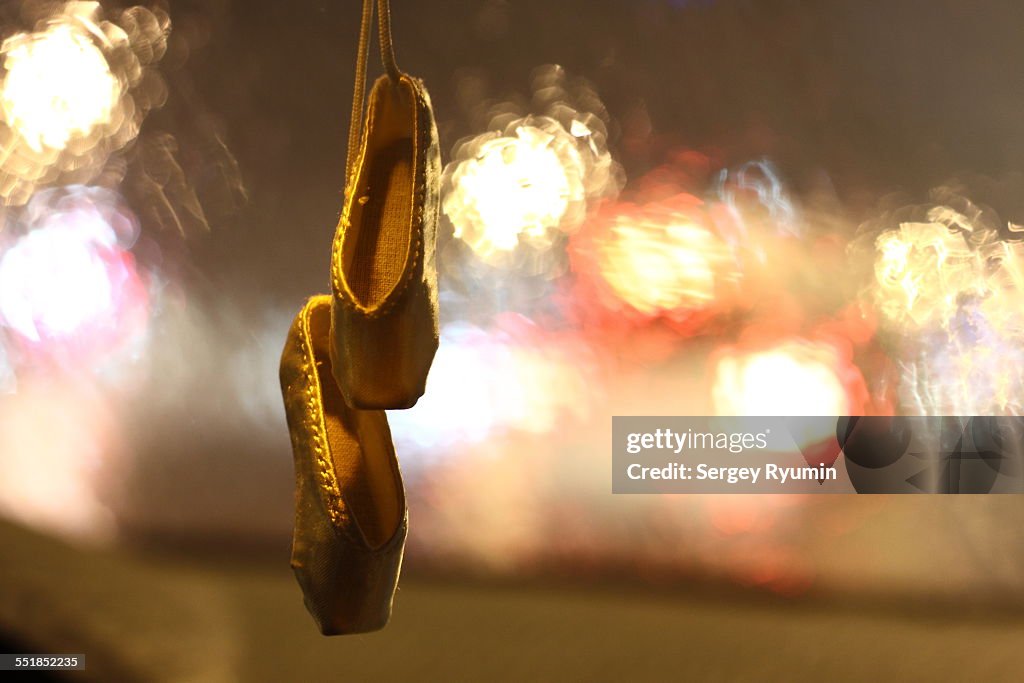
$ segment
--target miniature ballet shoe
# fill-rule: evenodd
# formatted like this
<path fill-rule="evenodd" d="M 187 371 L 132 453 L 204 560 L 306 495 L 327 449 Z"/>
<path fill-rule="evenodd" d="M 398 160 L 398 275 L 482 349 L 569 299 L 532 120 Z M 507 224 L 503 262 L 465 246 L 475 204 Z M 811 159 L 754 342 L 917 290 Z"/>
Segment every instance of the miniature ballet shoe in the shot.
<path fill-rule="evenodd" d="M 381 49 L 387 72 L 372 87 L 363 126 L 363 97 L 370 14 L 372 18 L 373 0 L 366 0 L 349 143 L 348 174 L 345 202 L 333 243 L 331 261 L 332 293 L 331 353 L 336 380 L 349 406 L 361 409 L 400 409 L 412 407 L 424 392 L 426 381 L 438 344 L 438 304 L 436 251 L 441 167 L 438 136 L 429 96 L 421 81 L 398 71 L 391 47 L 387 0 L 379 0 Z"/>
<path fill-rule="evenodd" d="M 356 411 L 347 406 L 333 379 L 328 348 L 331 296 L 313 296 L 295 318 L 281 357 L 280 378 L 293 450 L 296 482 L 294 532 L 290 563 L 303 593 L 306 606 L 324 635 L 362 633 L 380 629 L 388 623 L 401 566 L 408 523 L 405 491 L 384 411 Z"/>

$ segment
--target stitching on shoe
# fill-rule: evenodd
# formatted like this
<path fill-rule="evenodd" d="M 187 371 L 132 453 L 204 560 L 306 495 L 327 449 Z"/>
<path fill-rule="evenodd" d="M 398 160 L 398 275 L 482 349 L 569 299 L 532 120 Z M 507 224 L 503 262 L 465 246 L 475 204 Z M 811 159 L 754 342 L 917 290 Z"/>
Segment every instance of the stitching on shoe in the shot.
<path fill-rule="evenodd" d="M 419 264 L 424 247 L 422 236 L 425 221 L 424 210 L 426 195 L 428 154 L 432 145 L 431 134 L 430 108 L 420 90 L 426 90 L 421 81 L 404 74 L 402 78 L 410 83 L 416 103 L 415 131 L 416 149 L 414 188 L 412 200 L 414 204 L 410 250 L 406 267 L 401 279 L 378 306 L 368 309 L 357 302 L 342 274 L 342 246 L 345 232 L 351 225 L 349 219 L 356 194 L 358 173 L 348 180 L 344 207 L 332 244 L 332 261 L 331 265 L 332 287 L 335 296 L 347 310 L 372 319 L 384 316 L 396 306 L 411 282 Z M 357 168 L 362 169 L 365 159 L 368 136 L 375 122 L 376 111 L 372 100 L 368 116 L 363 129 Z"/>
<path fill-rule="evenodd" d="M 309 340 L 311 336 L 309 326 L 309 311 L 314 302 L 310 301 L 304 308 L 301 315 L 302 331 L 300 345 L 303 361 L 303 371 L 306 381 L 305 393 L 307 397 L 307 404 L 314 419 L 310 425 L 313 437 L 312 441 L 316 458 L 319 489 L 323 494 L 330 519 L 339 529 L 344 530 L 348 522 L 348 516 L 342 501 L 339 487 L 333 471 L 332 465 L 329 461 L 329 448 L 326 437 L 326 425 L 321 402 L 316 400 L 315 392 L 319 384 L 315 367 L 316 361 Z"/>
<path fill-rule="evenodd" d="M 358 523 L 349 513 L 335 475 L 326 436 L 325 417 L 322 408 L 322 402 L 316 400 L 316 390 L 319 385 L 319 379 L 316 370 L 316 359 L 309 341 L 311 337 L 308 321 L 308 311 L 316 297 L 304 307 L 301 316 L 300 348 L 302 361 L 302 374 L 306 382 L 304 393 L 307 398 L 308 413 L 314 418 L 309 423 L 317 466 L 316 479 L 330 518 L 337 530 L 350 540 L 358 544 L 362 552 L 372 555 L 382 555 L 392 552 L 396 545 L 404 546 L 408 530 L 408 508 L 407 495 L 398 460 L 392 450 L 390 466 L 398 485 L 402 501 L 403 513 L 393 535 L 378 548 L 369 547 Z"/>
<path fill-rule="evenodd" d="M 426 180 L 425 157 L 425 142 L 429 142 L 423 120 L 428 109 L 420 93 L 420 86 L 410 77 L 402 75 L 410 83 L 416 102 L 415 133 L 417 158 L 413 161 L 417 169 L 412 200 L 417 207 L 413 213 L 410 250 L 405 270 L 400 281 L 377 307 L 369 309 L 357 303 L 341 273 L 342 256 L 341 251 L 345 229 L 351 226 L 349 218 L 353 204 L 358 174 L 351 179 L 351 188 L 332 247 L 332 283 L 336 296 L 346 308 L 369 318 L 378 318 L 388 313 L 398 302 L 407 288 L 417 267 L 422 249 L 423 205 L 421 198 L 425 191 Z M 371 102 L 370 112 L 363 133 L 358 168 L 362 169 L 365 158 L 367 139 L 376 119 L 376 110 Z"/>

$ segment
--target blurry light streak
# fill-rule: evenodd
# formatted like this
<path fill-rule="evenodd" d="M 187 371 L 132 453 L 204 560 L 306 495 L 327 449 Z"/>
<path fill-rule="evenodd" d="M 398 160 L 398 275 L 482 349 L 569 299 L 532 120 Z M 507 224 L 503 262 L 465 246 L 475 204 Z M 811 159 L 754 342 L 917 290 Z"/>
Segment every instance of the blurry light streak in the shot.
<path fill-rule="evenodd" d="M 767 221 L 777 233 L 799 237 L 802 232 L 801 226 L 796 220 L 796 210 L 774 165 L 766 159 L 747 162 L 733 169 L 724 169 L 719 172 L 716 188 L 717 194 L 725 204 L 732 208 L 742 230 L 742 237 L 750 233 L 746 223 L 753 208 L 749 199 L 752 195 L 757 200 L 754 204 L 767 214 Z"/>
<path fill-rule="evenodd" d="M 437 458 L 451 457 L 454 446 L 476 444 L 512 431 L 534 434 L 548 434 L 566 417 L 585 413 L 593 388 L 588 386 L 588 367 L 581 341 L 569 340 L 562 341 L 531 339 L 519 332 L 487 331 L 465 323 L 452 323 L 443 327 L 440 346 L 432 367 L 426 394 L 413 409 L 388 413 L 392 430 L 400 450 L 411 452 L 424 465 Z"/>
<path fill-rule="evenodd" d="M 1024 345 L 1019 337 L 1015 339 L 995 328 L 976 304 L 967 304 L 959 311 L 947 334 L 934 336 L 914 359 L 899 363 L 903 373 L 901 389 L 904 405 L 916 414 L 940 416 L 1021 414 L 1024 409 Z"/>
<path fill-rule="evenodd" d="M 806 226 L 776 168 L 767 158 L 745 162 L 737 167 L 719 170 L 712 194 L 715 199 L 709 203 L 708 211 L 720 235 L 733 249 L 738 262 L 755 267 L 775 268 L 773 262 L 781 256 L 780 250 L 787 247 L 787 239 L 804 237 Z M 780 281 L 785 280 L 786 274 L 781 272 L 773 279 Z"/>
<path fill-rule="evenodd" d="M 184 238 L 197 231 L 210 231 L 210 225 L 203 207 L 179 160 L 179 143 L 171 133 L 156 133 L 141 138 L 136 146 L 134 173 L 127 179 L 126 187 L 137 204 L 147 226 L 165 231 L 174 231 Z M 224 184 L 211 183 L 211 187 L 218 187 L 241 198 L 246 196 L 237 167 L 225 167 L 225 163 L 234 161 L 229 150 L 222 143 L 209 150 L 207 161 L 209 172 L 221 171 Z"/>

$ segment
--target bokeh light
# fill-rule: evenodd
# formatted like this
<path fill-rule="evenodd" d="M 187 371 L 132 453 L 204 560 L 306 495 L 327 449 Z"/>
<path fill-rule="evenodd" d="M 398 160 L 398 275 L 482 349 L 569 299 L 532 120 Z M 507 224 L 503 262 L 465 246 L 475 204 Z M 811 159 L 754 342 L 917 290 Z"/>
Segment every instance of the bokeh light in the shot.
<path fill-rule="evenodd" d="M 901 362 L 901 403 L 912 414 L 941 416 L 954 415 L 1017 415 L 1024 411 L 1024 345 L 1019 337 L 1007 331 L 996 329 L 977 306 L 967 305 L 962 308 L 946 332 L 925 337 L 918 342 L 919 351 L 912 357 Z"/>
<path fill-rule="evenodd" d="M 469 446 L 490 439 L 511 438 L 510 433 L 547 434 L 570 417 L 586 416 L 594 390 L 590 384 L 593 372 L 585 344 L 578 339 L 545 333 L 522 316 L 506 315 L 488 331 L 466 323 L 451 323 L 442 330 L 441 343 L 428 380 L 428 391 L 412 410 L 391 412 L 389 417 L 397 445 L 419 466 L 454 455 L 453 448 Z"/>
<path fill-rule="evenodd" d="M 111 72 L 105 57 L 93 38 L 80 23 L 61 22 L 39 33 L 19 34 L 5 40 L 0 50 L 4 55 L 5 76 L 0 87 L 0 107 L 7 122 L 34 151 L 42 152 L 44 146 L 56 150 L 62 150 L 72 138 L 88 136 L 97 126 L 108 123 L 122 93 L 120 84 Z"/>
<path fill-rule="evenodd" d="M 683 314 L 713 306 L 724 284 L 738 277 L 730 249 L 718 236 L 700 222 L 693 212 L 677 210 L 683 204 L 700 205 L 693 198 L 683 197 L 681 201 L 655 206 L 637 207 L 626 205 L 618 206 L 603 234 L 593 237 L 593 247 L 600 276 L 617 298 L 640 313 L 650 316 Z"/>
<path fill-rule="evenodd" d="M 738 285 L 742 279 L 734 248 L 722 239 L 704 201 L 689 193 L 681 192 L 655 201 L 636 203 L 625 201 L 607 203 L 571 238 L 568 246 L 572 270 L 576 274 L 575 306 L 593 319 L 610 318 L 628 326 L 647 323 L 657 319 L 668 322 L 680 336 L 688 336 L 699 330 L 707 321 L 737 305 Z"/>
<path fill-rule="evenodd" d="M 442 184 L 442 211 L 455 240 L 441 240 L 441 343 L 425 395 L 414 409 L 389 414 L 399 455 L 414 495 L 434 504 L 413 532 L 420 554 L 449 552 L 498 570 L 578 556 L 596 565 L 623 561 L 640 572 L 705 563 L 725 548 L 724 564 L 744 583 L 789 590 L 799 554 L 776 543 L 805 525 L 803 504 L 785 499 L 681 501 L 669 496 L 639 503 L 610 498 L 603 464 L 612 413 L 850 415 L 866 411 L 864 346 L 896 364 L 903 407 L 914 412 L 1012 412 L 1024 408 L 1024 273 L 1020 244 L 994 232 L 968 212 L 939 207 L 912 220 L 892 221 L 871 239 L 871 282 L 864 317 L 877 314 L 888 326 L 880 343 L 873 325 L 860 321 L 856 343 L 817 334 L 823 321 L 845 313 L 844 246 L 850 236 L 840 210 L 816 215 L 804 174 L 798 196 L 759 140 L 749 148 L 684 147 L 718 121 L 684 118 L 693 126 L 664 136 L 665 105 L 647 102 L 629 87 L 613 91 L 614 119 L 591 86 L 570 81 L 557 66 L 534 72 L 529 95 L 459 87 L 458 101 L 438 109 L 444 141 L 468 135 L 455 145 Z M 245 453 L 252 490 L 287 479 L 287 434 L 274 372 L 299 291 L 248 290 L 244 258 L 231 245 L 255 246 L 275 232 L 263 223 L 243 238 L 217 234 L 215 244 L 189 264 L 190 249 L 222 222 L 216 208 L 245 198 L 241 172 L 253 172 L 264 188 L 278 185 L 253 158 L 273 159 L 300 145 L 297 130 L 263 114 L 245 129 L 201 105 L 209 79 L 190 82 L 181 66 L 190 52 L 207 61 L 236 47 L 215 42 L 222 16 L 195 14 L 176 24 L 183 38 L 168 48 L 170 20 L 158 7 L 102 10 L 97 3 L 39 3 L 2 46 L 0 198 L 7 205 L 0 234 L 0 399 L 5 406 L 4 474 L 30 483 L 21 489 L 0 490 L 10 515 L 58 527 L 60 514 L 81 509 L 82 528 L 110 522 L 92 489 L 96 465 L 124 427 L 134 450 L 135 473 L 172 504 L 176 494 L 154 473 L 209 459 L 211 471 L 190 510 L 161 508 L 138 486 L 135 519 L 159 519 L 167 530 L 191 515 L 192 530 L 278 531 L 291 521 L 271 508 L 250 515 L 252 503 L 232 489 L 235 453 Z M 144 379 L 134 388 L 115 382 L 124 404 L 115 416 L 75 401 L 103 401 L 98 393 L 45 385 L 40 378 L 72 385 L 129 347 Z M 246 109 L 267 74 L 257 65 L 240 73 L 218 104 Z M 36 468 L 65 468 L 68 506 L 48 508 Z M 155 66 L 168 54 L 176 94 L 186 96 L 140 131 L 146 113 L 162 105 L 168 90 Z M 644 87 L 612 54 L 600 77 Z M 268 140 L 266 154 L 243 156 L 242 168 L 227 143 Z M 34 435 L 53 409 L 77 413 L 52 435 Z M 742 334 L 758 316 L 777 318 L 773 334 Z M 306 222 L 301 205 L 264 197 L 291 218 Z M 295 179 L 286 196 L 316 192 L 313 176 Z M 552 540 L 549 529 L 565 525 L 580 535 Z M 308 254 L 295 238 L 280 259 Z M 481 84 L 494 75 L 482 67 L 467 70 Z M 638 173 L 625 188 L 620 160 Z M 787 173 L 799 164 L 791 149 L 782 158 Z M 680 102 L 703 99 L 700 91 L 679 92 Z M 140 233 L 172 242 L 158 246 L 150 239 L 135 247 Z M 77 457 L 67 445 L 78 440 L 86 446 Z"/>
<path fill-rule="evenodd" d="M 452 189 L 444 198 L 443 211 L 455 227 L 455 234 L 483 258 L 514 250 L 522 240 L 534 246 L 549 247 L 554 230 L 570 230 L 580 223 L 584 207 L 583 163 L 574 138 L 553 119 L 535 118 L 516 123 L 507 134 L 486 133 L 461 147 L 459 155 L 465 157 L 450 170 Z"/>
<path fill-rule="evenodd" d="M 860 373 L 838 349 L 830 344 L 792 338 L 758 350 L 725 349 L 714 366 L 712 396 L 715 412 L 719 415 L 840 416 L 860 413 L 864 405 L 858 405 L 863 383 Z"/>
<path fill-rule="evenodd" d="M 952 196 L 946 204 L 930 206 L 925 213 L 926 221 L 908 221 L 880 233 L 875 240 L 874 282 L 871 289 L 872 301 L 886 323 L 892 349 L 901 370 L 899 398 L 903 409 L 913 414 L 950 415 L 1017 414 L 1024 406 L 1024 377 L 1018 369 L 1024 350 L 1024 243 L 1008 240 L 986 215 L 965 198 Z"/>
<path fill-rule="evenodd" d="M 142 122 L 148 112 L 165 104 L 167 89 L 155 66 L 166 52 L 170 22 L 164 10 L 131 7 L 117 13 L 113 21 L 104 19 L 99 2 L 70 2 L 36 6 L 35 11 L 43 13 L 32 30 L 13 33 L 0 47 L 4 64 L 0 92 L 0 204 L 23 205 L 37 188 L 59 183 L 88 183 L 101 174 L 111 154 L 122 149 L 137 136 Z"/>
<path fill-rule="evenodd" d="M 455 237 L 466 243 L 479 260 L 505 266 L 521 244 L 542 252 L 557 244 L 559 235 L 575 232 L 600 200 L 615 196 L 622 185 L 622 171 L 608 149 L 604 105 L 586 82 L 570 82 L 564 70 L 551 64 L 538 68 L 533 75 L 533 114 L 516 113 L 520 108 L 510 102 L 492 106 L 486 124 L 487 132 L 459 140 L 444 171 L 442 210 L 452 225 Z"/>
<path fill-rule="evenodd" d="M 0 321 L 30 350 L 46 354 L 65 354 L 72 351 L 75 360 L 91 359 L 113 353 L 127 340 L 144 331 L 148 309 L 148 290 L 129 250 L 136 238 L 138 228 L 133 216 L 114 193 L 97 188 L 72 187 L 38 193 L 27 208 L 25 233 L 0 255 Z"/>
<path fill-rule="evenodd" d="M 964 234 L 940 223 L 905 223 L 897 229 L 883 233 L 876 242 L 878 253 L 875 267 L 877 306 L 886 318 L 906 328 L 916 328 L 948 324 L 955 313 L 960 295 L 975 292 L 984 284 L 980 279 L 978 255 L 967 244 Z"/>

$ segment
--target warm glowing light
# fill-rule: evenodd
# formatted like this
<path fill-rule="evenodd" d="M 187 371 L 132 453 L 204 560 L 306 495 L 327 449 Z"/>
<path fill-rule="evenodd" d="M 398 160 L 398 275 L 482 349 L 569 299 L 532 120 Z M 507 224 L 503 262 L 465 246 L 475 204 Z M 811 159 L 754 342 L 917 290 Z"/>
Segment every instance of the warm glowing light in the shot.
<path fill-rule="evenodd" d="M 45 147 L 57 150 L 63 149 L 72 138 L 88 136 L 97 126 L 108 123 L 121 95 L 121 86 L 112 73 L 103 52 L 98 48 L 93 38 L 80 24 L 69 19 L 40 33 L 18 34 L 4 41 L 2 49 L 6 74 L 0 87 L 0 104 L 5 120 L 32 149 L 40 151 Z"/>
<path fill-rule="evenodd" d="M 101 487 L 117 457 L 113 416 L 101 396 L 90 385 L 36 385 L 19 387 L 18 394 L 0 397 L 0 513 L 42 530 L 92 540 L 108 540 L 115 529 L 111 511 L 103 504 Z"/>
<path fill-rule="evenodd" d="M 732 250 L 707 224 L 702 202 L 692 195 L 680 194 L 658 203 L 639 206 L 627 203 L 616 204 L 603 212 L 571 239 L 570 246 L 574 270 L 585 280 L 594 281 L 607 308 L 617 310 L 626 307 L 648 318 L 663 316 L 682 319 L 696 312 L 705 312 L 724 304 L 726 286 L 736 282 L 739 276 Z"/>
<path fill-rule="evenodd" d="M 576 232 L 592 208 L 602 200 L 616 196 L 624 180 L 621 166 L 613 160 L 607 145 L 609 115 L 599 97 L 587 81 L 571 77 L 558 65 L 545 65 L 533 70 L 529 114 L 516 102 L 489 102 L 487 132 L 458 142 L 443 173 L 442 210 L 453 225 L 455 237 L 468 245 L 478 260 L 507 271 L 528 264 L 525 269 L 534 271 L 532 258 L 550 255 L 552 246 L 561 243 L 560 235 Z M 457 86 L 460 96 L 479 102 L 485 98 L 480 80 L 465 76 Z"/>
<path fill-rule="evenodd" d="M 529 116 L 508 121 L 509 116 L 496 116 L 493 125 L 502 128 L 503 132 L 492 131 L 457 144 L 453 161 L 445 169 L 442 209 L 453 225 L 455 236 L 467 243 L 479 258 L 492 263 L 500 263 L 522 243 L 542 252 L 552 246 L 560 233 L 571 234 L 581 225 L 591 205 L 618 192 L 621 182 L 621 169 L 608 152 L 603 123 L 592 114 L 578 112 L 556 98 L 549 106 L 551 116 Z M 560 86 L 546 89 L 548 97 L 562 93 Z M 600 103 L 593 95 L 590 104 Z"/>
<path fill-rule="evenodd" d="M 635 223 L 620 217 L 600 247 L 602 274 L 618 297 L 642 313 L 652 314 L 684 308 L 698 308 L 707 305 L 715 296 L 716 274 L 729 262 L 729 254 L 724 244 L 705 228 L 689 223 L 662 225 L 647 223 Z"/>
<path fill-rule="evenodd" d="M 573 137 L 552 119 L 536 119 L 515 127 L 511 136 L 486 134 L 470 144 L 474 149 L 472 157 L 458 163 L 451 171 L 452 190 L 445 197 L 442 208 L 455 227 L 455 235 L 483 256 L 516 249 L 521 239 L 540 245 L 549 239 L 548 230 L 573 227 L 579 221 L 579 205 L 584 198 L 583 163 Z"/>
<path fill-rule="evenodd" d="M 851 404 L 837 352 L 828 345 L 811 343 L 794 340 L 763 350 L 742 354 L 731 354 L 720 358 L 714 371 L 713 400 L 716 414 L 727 415 L 837 416 L 850 414 Z"/>
<path fill-rule="evenodd" d="M 964 302 L 945 331 L 929 338 L 914 357 L 900 364 L 902 371 L 901 398 L 904 405 L 910 412 L 926 415 L 965 415 L 1020 414 L 1024 409 L 1024 343 L 1021 326 L 997 325 L 1000 318 L 991 298 L 983 301 Z M 1024 301 L 1018 300 L 1016 306 L 1018 310 Z"/>
<path fill-rule="evenodd" d="M 978 254 L 970 248 L 963 233 L 940 223 L 904 223 L 898 229 L 883 233 L 876 241 L 877 256 L 875 266 L 876 283 L 875 296 L 880 311 L 892 321 L 911 328 L 920 328 L 932 325 L 946 325 L 957 311 L 959 295 L 969 293 L 984 285 L 980 277 Z"/>
<path fill-rule="evenodd" d="M 963 212 L 944 205 L 929 209 L 926 222 L 901 224 L 898 229 L 883 232 L 876 241 L 874 301 L 901 343 L 899 400 L 907 412 L 928 415 L 973 415 L 1019 413 L 1024 407 L 1024 376 L 1020 369 L 1024 354 L 1024 243 L 1003 241 L 994 225 L 984 222 L 982 212 L 962 198 L 955 201 L 967 207 Z"/>
<path fill-rule="evenodd" d="M 0 45 L 3 64 L 0 80 L 0 205 L 17 206 L 27 203 L 38 188 L 68 182 L 89 183 L 104 171 L 109 155 L 136 138 L 145 115 L 166 102 L 167 87 L 155 67 L 166 52 L 170 22 L 164 10 L 132 7 L 116 12 L 116 22 L 106 21 L 99 2 L 33 3 L 37 29 L 12 35 Z"/>

